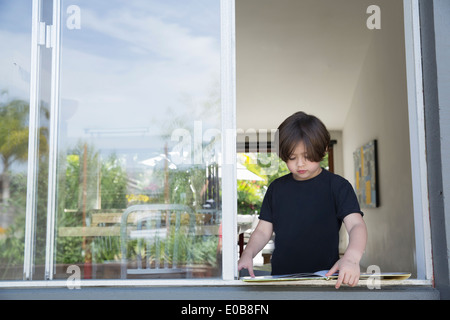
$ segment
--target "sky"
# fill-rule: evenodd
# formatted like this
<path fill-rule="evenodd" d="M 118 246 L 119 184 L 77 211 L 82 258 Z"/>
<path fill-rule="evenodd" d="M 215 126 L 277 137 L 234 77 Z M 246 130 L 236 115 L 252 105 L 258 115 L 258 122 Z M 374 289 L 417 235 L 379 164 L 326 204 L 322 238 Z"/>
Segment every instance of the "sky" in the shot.
<path fill-rule="evenodd" d="M 202 121 L 204 128 L 211 127 L 220 129 L 219 83 L 220 71 L 220 2 L 216 0 L 166 0 L 100 1 L 73 0 L 61 2 L 61 22 L 60 147 L 67 148 L 82 139 L 88 139 L 99 148 L 146 148 L 156 145 L 155 135 L 170 134 L 171 130 L 181 127 L 192 128 L 195 121 Z M 0 52 L 0 90 L 7 90 L 9 94 L 3 94 L 0 99 L 20 98 L 29 101 L 29 83 L 31 39 L 31 1 L 0 0 L 0 43 L 4 44 Z M 49 81 L 49 69 L 43 68 L 47 81 Z"/>

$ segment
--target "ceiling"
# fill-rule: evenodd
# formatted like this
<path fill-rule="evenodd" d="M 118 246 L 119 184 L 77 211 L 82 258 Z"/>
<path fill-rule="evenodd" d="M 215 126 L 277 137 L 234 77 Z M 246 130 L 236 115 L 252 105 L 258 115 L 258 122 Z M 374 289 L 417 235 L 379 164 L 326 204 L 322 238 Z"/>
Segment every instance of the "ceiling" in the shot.
<path fill-rule="evenodd" d="M 375 1 L 357 0 L 236 0 L 236 70 L 237 128 L 245 130 L 250 129 L 275 129 L 288 115 L 301 110 L 318 116 L 330 130 L 342 130 L 358 80 L 361 67 L 374 34 L 373 30 L 367 29 L 366 22 L 370 15 L 366 13 L 367 7 Z"/>

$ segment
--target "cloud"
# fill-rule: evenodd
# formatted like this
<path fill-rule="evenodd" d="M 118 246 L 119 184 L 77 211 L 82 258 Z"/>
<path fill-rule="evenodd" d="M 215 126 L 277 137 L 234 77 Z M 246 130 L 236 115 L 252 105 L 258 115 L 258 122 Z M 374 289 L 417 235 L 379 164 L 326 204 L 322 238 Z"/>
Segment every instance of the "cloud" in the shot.
<path fill-rule="evenodd" d="M 31 35 L 16 33 L 4 30 L 0 30 L 0 43 L 6 44 L 0 51 L 0 93 L 3 89 L 8 91 L 9 98 L 19 98 L 27 101 L 29 100 L 30 58 L 30 47 Z"/>
<path fill-rule="evenodd" d="M 220 39 L 208 35 L 195 32 L 193 27 L 180 21 L 167 21 L 161 17 L 140 11 L 136 7 L 114 8 L 103 10 L 94 10 L 90 7 L 81 7 L 81 29 L 75 30 L 63 29 L 62 64 L 62 71 L 61 85 L 63 98 L 78 100 L 78 108 L 75 114 L 69 121 L 68 134 L 72 136 L 81 136 L 87 127 L 108 128 L 120 127 L 147 126 L 166 120 L 170 111 L 176 114 L 186 113 L 187 107 L 182 98 L 188 95 L 195 100 L 206 99 L 214 82 L 220 73 Z M 217 11 L 217 25 L 219 25 L 219 15 Z"/>
<path fill-rule="evenodd" d="M 195 106 L 195 102 L 207 99 L 213 86 L 217 85 L 220 72 L 220 19 L 219 10 L 208 8 L 210 1 L 192 1 L 175 5 L 166 1 L 133 1 L 128 3 L 111 1 L 106 5 L 90 1 L 78 1 L 81 17 L 81 29 L 68 30 L 66 22 L 70 15 L 62 9 L 61 89 L 62 108 L 68 108 L 67 101 L 73 106 L 71 112 L 62 112 L 61 126 L 63 138 L 71 141 L 86 137 L 86 129 L 150 127 L 149 134 L 155 134 L 161 129 L 154 124 L 161 124 L 172 116 L 187 115 L 186 121 L 201 119 L 187 119 L 200 113 L 188 109 Z M 0 89 L 13 88 L 25 100 L 29 100 L 29 84 L 23 77 L 30 69 L 31 27 L 29 33 L 17 32 L 13 33 L 1 28 L 0 41 L 9 45 L 0 51 Z"/>
<path fill-rule="evenodd" d="M 130 48 L 145 55 L 152 54 L 157 58 L 177 63 L 193 63 L 198 66 L 213 65 L 216 63 L 219 52 L 219 40 L 209 36 L 199 35 L 195 35 L 189 28 L 178 23 L 164 21 L 161 17 L 148 15 L 143 17 L 142 15 L 125 8 L 111 10 L 100 17 L 97 13 L 88 9 L 82 9 L 82 28 L 93 30 L 114 39 L 117 39 L 129 44 Z"/>

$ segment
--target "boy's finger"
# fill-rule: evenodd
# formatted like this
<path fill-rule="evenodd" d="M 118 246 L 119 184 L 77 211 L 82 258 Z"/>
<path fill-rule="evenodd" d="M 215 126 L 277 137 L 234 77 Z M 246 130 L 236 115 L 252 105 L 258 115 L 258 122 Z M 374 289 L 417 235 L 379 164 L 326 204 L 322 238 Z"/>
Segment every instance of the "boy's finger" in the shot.
<path fill-rule="evenodd" d="M 248 266 L 248 271 L 251 277 L 255 277 L 252 266 Z"/>
<path fill-rule="evenodd" d="M 353 280 L 354 279 L 350 274 L 347 279 L 347 284 L 350 286 L 352 286 Z"/>
<path fill-rule="evenodd" d="M 336 262 L 331 269 L 324 275 L 329 276 L 335 273 L 338 269 L 338 265 Z"/>
<path fill-rule="evenodd" d="M 345 284 L 349 284 L 350 280 L 350 275 L 346 274 L 344 274 L 344 277 L 342 283 Z"/>
<path fill-rule="evenodd" d="M 353 287 L 357 285 L 359 281 L 359 276 L 355 276 L 355 279 L 354 277 L 352 285 Z"/>
<path fill-rule="evenodd" d="M 337 281 L 337 282 L 335 286 L 336 290 L 337 288 L 338 290 L 341 285 L 344 277 L 342 276 L 344 275 L 339 275 Z"/>
<path fill-rule="evenodd" d="M 340 289 L 339 288 L 342 284 L 346 284 L 348 279 L 346 279 L 345 274 L 346 273 L 339 273 L 338 279 L 336 283 L 336 289 Z"/>

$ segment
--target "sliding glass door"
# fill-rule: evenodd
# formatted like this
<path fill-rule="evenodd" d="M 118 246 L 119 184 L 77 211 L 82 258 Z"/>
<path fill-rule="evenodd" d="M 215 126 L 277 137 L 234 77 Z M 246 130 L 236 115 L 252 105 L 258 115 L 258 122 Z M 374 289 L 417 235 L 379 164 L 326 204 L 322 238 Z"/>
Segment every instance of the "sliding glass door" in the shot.
<path fill-rule="evenodd" d="M 61 1 L 59 114 L 55 128 L 55 177 L 51 191 L 55 196 L 54 238 L 51 268 L 55 278 L 67 278 L 67 268 L 72 265 L 79 267 L 83 279 L 132 278 L 184 278 L 220 276 L 219 226 L 221 222 L 220 186 L 218 172 L 221 121 L 220 90 L 220 7 L 219 1 L 133 1 L 123 2 Z"/>
<path fill-rule="evenodd" d="M 30 277 L 32 272 L 38 280 L 43 278 L 46 247 L 46 227 L 49 148 L 49 125 L 51 98 L 52 50 L 45 37 L 45 25 L 52 23 L 53 7 L 50 1 L 34 2 L 1 1 L 0 6 L 0 40 L 3 44 L 0 54 L 0 151 L 1 164 L 0 189 L 0 280 L 15 280 Z M 34 264 L 29 263 L 33 260 Z"/>
<path fill-rule="evenodd" d="M 222 277 L 222 177 L 223 173 L 222 148 L 224 78 L 223 73 L 223 23 L 221 13 L 223 2 L 206 0 L 178 1 L 94 1 L 36 0 L 24 7 L 11 1 L 3 2 L 1 12 L 25 25 L 9 24 L 2 19 L 0 38 L 15 45 L 1 51 L 0 66 L 2 74 L 11 73 L 16 82 L 1 80 L 1 117 L 11 104 L 20 105 L 23 114 L 11 115 L 18 124 L 15 131 L 0 131 L 0 144 L 8 136 L 23 128 L 24 141 L 17 142 L 13 166 L 3 164 L 0 247 L 9 249 L 1 251 L 0 261 L 11 266 L 2 279 L 46 280 L 66 279 L 72 274 L 81 279 L 178 279 Z M 233 161 L 225 165 L 227 173 L 234 165 Z M 229 120 L 226 124 L 232 130 L 233 122 Z M 228 223 L 224 227 L 227 231 L 232 224 Z M 227 146 L 234 146 L 231 138 Z M 17 243 L 12 253 L 12 242 Z"/>

